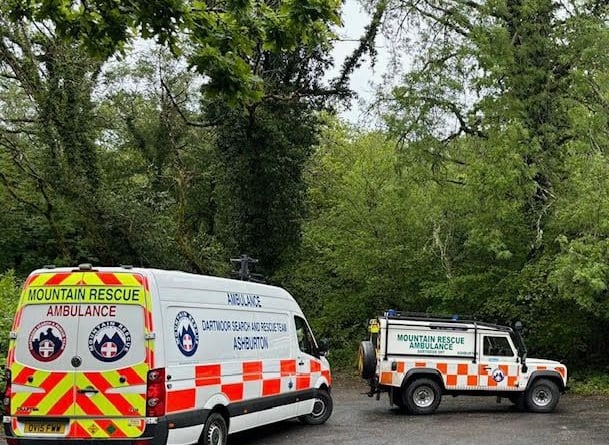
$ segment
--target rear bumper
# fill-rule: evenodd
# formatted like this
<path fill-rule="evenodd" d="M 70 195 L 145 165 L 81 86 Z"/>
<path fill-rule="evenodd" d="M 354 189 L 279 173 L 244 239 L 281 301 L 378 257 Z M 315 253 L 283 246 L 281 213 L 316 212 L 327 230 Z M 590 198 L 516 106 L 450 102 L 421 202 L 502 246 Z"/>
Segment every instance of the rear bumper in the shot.
<path fill-rule="evenodd" d="M 135 441 L 139 441 L 148 440 L 148 445 L 166 445 L 168 434 L 168 421 L 166 417 L 160 418 L 157 424 L 147 425 L 143 433 L 140 437 L 127 439 L 123 438 L 118 439 L 108 438 L 91 439 L 83 438 L 63 438 L 43 436 L 15 436 L 9 422 L 4 424 L 5 435 L 7 439 L 16 439 L 19 445 L 42 445 L 46 444 L 55 445 L 99 445 L 103 444 L 114 445 L 133 445 Z"/>

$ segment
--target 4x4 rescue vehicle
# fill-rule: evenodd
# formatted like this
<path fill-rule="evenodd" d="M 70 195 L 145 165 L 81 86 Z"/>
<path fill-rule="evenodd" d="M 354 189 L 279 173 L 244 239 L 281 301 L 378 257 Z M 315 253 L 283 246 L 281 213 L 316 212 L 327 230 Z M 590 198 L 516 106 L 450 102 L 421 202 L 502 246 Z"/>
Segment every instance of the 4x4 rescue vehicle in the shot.
<path fill-rule="evenodd" d="M 47 268 L 34 271 L 25 282 L 11 332 L 7 363 L 7 388 L 4 400 L 4 425 L 8 445 L 77 444 L 145 445 L 168 444 L 225 444 L 228 434 L 296 416 L 307 424 L 324 423 L 332 413 L 331 376 L 324 348 L 317 345 L 302 311 L 287 291 L 272 286 L 172 271 L 125 267 L 100 268 L 82 265 L 77 268 Z"/>
<path fill-rule="evenodd" d="M 475 321 L 460 320 L 456 317 L 445 317 L 403 313 L 391 310 L 369 322 L 370 339 L 362 342 L 359 349 L 358 362 L 360 375 L 370 383 L 370 398 L 376 394 L 378 400 L 381 392 L 388 392 L 390 403 L 415 414 L 432 414 L 437 408 L 443 395 L 490 395 L 508 399 L 522 409 L 526 408 L 534 412 L 551 412 L 558 404 L 560 396 L 567 388 L 567 368 L 557 361 L 527 358 L 527 351 L 521 336 L 522 325 L 518 322 L 514 328 Z"/>

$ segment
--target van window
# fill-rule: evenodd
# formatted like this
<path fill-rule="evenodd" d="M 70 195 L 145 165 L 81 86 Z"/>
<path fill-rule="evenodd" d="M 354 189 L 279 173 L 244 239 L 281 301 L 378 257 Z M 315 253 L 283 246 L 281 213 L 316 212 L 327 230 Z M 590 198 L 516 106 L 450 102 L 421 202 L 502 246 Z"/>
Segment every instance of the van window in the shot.
<path fill-rule="evenodd" d="M 295 322 L 297 338 L 300 351 L 311 355 L 315 355 L 315 344 L 311 333 L 305 320 L 299 316 L 295 316 Z"/>
<path fill-rule="evenodd" d="M 483 354 L 486 356 L 500 356 L 513 357 L 514 353 L 511 347 L 507 338 L 502 336 L 484 336 L 484 347 Z"/>

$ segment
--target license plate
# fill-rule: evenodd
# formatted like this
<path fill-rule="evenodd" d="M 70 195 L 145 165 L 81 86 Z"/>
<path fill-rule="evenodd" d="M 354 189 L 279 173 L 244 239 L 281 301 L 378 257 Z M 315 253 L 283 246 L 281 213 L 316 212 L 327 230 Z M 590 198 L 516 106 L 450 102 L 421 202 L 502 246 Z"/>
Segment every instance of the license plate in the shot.
<path fill-rule="evenodd" d="M 26 422 L 25 425 L 25 434 L 64 434 L 65 430 L 65 423 L 57 422 Z"/>

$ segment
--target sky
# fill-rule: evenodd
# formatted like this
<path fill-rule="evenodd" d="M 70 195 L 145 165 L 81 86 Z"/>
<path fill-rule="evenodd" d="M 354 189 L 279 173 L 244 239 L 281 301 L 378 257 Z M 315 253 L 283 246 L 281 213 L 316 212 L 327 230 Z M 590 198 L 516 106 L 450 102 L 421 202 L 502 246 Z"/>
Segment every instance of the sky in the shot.
<path fill-rule="evenodd" d="M 373 116 L 367 116 L 365 112 L 365 103 L 373 98 L 376 85 L 380 84 L 389 62 L 389 49 L 387 43 L 382 36 L 377 36 L 376 49 L 378 53 L 376 65 L 372 68 L 368 56 L 361 67 L 355 70 L 351 77 L 350 86 L 357 94 L 359 98 L 352 101 L 350 110 L 341 110 L 341 116 L 352 124 L 367 127 L 375 125 L 376 121 Z M 359 44 L 359 39 L 362 35 L 365 27 L 370 22 L 370 16 L 363 9 L 357 0 L 346 0 L 342 12 L 343 28 L 338 31 L 339 39 L 335 44 L 333 53 L 334 67 L 326 77 L 331 78 L 337 75 L 345 58 L 350 55 Z"/>

